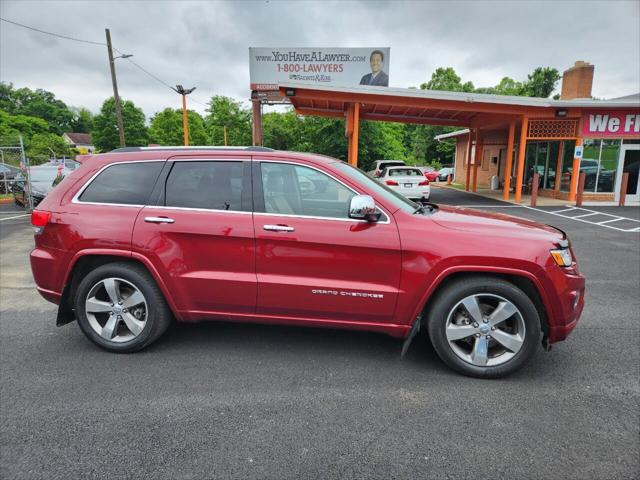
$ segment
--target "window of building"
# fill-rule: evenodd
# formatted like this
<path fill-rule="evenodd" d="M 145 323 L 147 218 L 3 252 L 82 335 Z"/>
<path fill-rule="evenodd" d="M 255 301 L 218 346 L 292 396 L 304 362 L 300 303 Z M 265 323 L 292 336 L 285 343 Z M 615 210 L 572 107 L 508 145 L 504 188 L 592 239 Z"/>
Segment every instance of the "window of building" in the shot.
<path fill-rule="evenodd" d="M 314 169 L 296 165 L 280 163 L 261 163 L 261 169 L 265 208 L 266 213 L 293 215 L 339 218 L 347 218 L 351 199 L 355 193 L 332 178 Z"/>
<path fill-rule="evenodd" d="M 166 181 L 165 206 L 238 211 L 242 210 L 243 176 L 243 162 L 217 161 L 176 161 Z"/>
<path fill-rule="evenodd" d="M 164 162 L 138 162 L 130 163 L 113 164 L 102 171 L 80 195 L 79 200 L 85 202 L 133 205 L 145 205 L 148 200 Z"/>
<path fill-rule="evenodd" d="M 561 177 L 560 180 L 560 191 L 568 192 L 570 189 L 571 176 L 571 172 L 573 167 L 573 162 L 575 146 L 575 141 L 570 140 L 568 141 L 564 141 L 564 149 L 562 157 L 562 162 L 560 172 Z"/>
<path fill-rule="evenodd" d="M 585 182 L 584 191 L 591 192 L 595 192 L 610 193 L 614 191 L 620 148 L 620 140 L 596 139 L 584 139 L 583 157 L 580 164 L 580 171 L 585 173 Z"/>

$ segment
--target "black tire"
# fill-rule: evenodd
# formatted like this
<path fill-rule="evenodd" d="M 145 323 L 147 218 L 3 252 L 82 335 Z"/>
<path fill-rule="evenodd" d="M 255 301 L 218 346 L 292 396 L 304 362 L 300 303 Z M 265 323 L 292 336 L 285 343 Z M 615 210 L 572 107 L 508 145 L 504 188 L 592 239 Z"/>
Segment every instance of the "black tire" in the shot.
<path fill-rule="evenodd" d="M 172 313 L 161 291 L 147 270 L 138 265 L 122 262 L 117 262 L 103 265 L 88 273 L 81 281 L 76 291 L 74 302 L 75 311 L 79 326 L 83 333 L 95 344 L 109 351 L 121 353 L 127 353 L 139 351 L 157 340 L 168 328 L 173 318 Z M 148 309 L 146 322 L 141 332 L 132 340 L 120 343 L 107 340 L 99 335 L 91 326 L 85 311 L 85 301 L 92 287 L 102 280 L 111 277 L 120 278 L 134 285 L 144 295 Z"/>
<path fill-rule="evenodd" d="M 427 313 L 428 323 L 428 331 L 431 342 L 438 355 L 447 366 L 465 375 L 480 378 L 499 378 L 510 374 L 521 368 L 531 357 L 535 352 L 540 341 L 541 333 L 541 324 L 538 312 L 532 301 L 524 292 L 508 281 L 493 277 L 476 276 L 458 280 L 448 285 L 440 292 Z M 519 309 L 525 326 L 525 338 L 520 350 L 509 360 L 502 364 L 493 366 L 478 366 L 467 362 L 458 356 L 450 345 L 446 335 L 446 326 L 448 315 L 459 302 L 469 296 L 476 294 L 488 294 L 500 296 L 509 301 Z"/>

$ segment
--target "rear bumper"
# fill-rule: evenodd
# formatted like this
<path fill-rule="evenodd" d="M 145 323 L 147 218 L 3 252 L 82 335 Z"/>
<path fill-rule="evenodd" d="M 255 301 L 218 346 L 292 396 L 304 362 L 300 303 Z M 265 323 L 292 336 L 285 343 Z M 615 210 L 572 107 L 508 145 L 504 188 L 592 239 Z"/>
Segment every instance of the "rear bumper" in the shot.
<path fill-rule="evenodd" d="M 62 294 L 62 286 L 64 282 L 64 269 L 60 267 L 62 261 L 66 256 L 66 252 L 59 250 L 39 248 L 35 247 L 30 254 L 30 264 L 36 287 L 41 296 L 52 303 L 59 304 Z"/>
<path fill-rule="evenodd" d="M 398 193 L 399 193 L 407 198 L 413 199 L 428 198 L 430 195 L 430 186 L 424 186 L 422 187 L 405 188 L 401 187 L 391 187 Z"/>

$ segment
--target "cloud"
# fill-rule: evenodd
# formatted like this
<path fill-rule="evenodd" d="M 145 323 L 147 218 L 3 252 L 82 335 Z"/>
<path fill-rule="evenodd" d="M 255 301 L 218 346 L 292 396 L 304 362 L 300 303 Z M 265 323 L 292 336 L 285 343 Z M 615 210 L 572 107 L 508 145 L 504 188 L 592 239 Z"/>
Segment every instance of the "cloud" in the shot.
<path fill-rule="evenodd" d="M 439 66 L 453 66 L 464 81 L 471 81 L 477 86 L 495 86 L 505 75 L 522 81 L 536 66 L 550 66 L 562 71 L 580 59 L 596 64 L 593 94 L 603 99 L 640 91 L 640 2 L 517 1 L 349 2 L 307 1 L 185 2 L 169 1 L 125 2 L 116 1 L 70 2 L 3 1 L 0 5 L 0 16 L 46 30 L 103 43 L 105 27 L 110 28 L 114 44 L 122 52 L 134 54 L 133 60 L 166 82 L 198 87 L 191 98 L 204 102 L 217 93 L 247 101 L 249 93 L 248 47 L 253 46 L 330 47 L 391 46 L 391 86 L 405 87 L 420 85 Z M 48 89 L 70 105 L 87 107 L 95 112 L 112 92 L 105 47 L 70 42 L 33 32 L 2 22 L 0 26 L 0 80 L 23 86 Z M 143 108 L 148 117 L 166 107 L 180 107 L 180 97 L 124 60 L 116 60 L 120 94 Z M 201 112 L 206 108 L 192 101 L 190 106 Z"/>

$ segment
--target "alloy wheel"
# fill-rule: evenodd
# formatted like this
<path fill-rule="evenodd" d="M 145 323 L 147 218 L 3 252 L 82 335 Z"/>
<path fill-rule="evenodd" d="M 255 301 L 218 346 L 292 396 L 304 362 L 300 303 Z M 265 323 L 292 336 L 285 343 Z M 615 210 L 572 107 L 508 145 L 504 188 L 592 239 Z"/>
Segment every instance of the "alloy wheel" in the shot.
<path fill-rule="evenodd" d="M 524 344 L 526 332 L 524 320 L 519 310 L 512 302 L 498 295 L 486 293 L 481 293 L 468 296 L 457 303 L 449 313 L 446 324 L 446 337 L 452 351 L 462 360 L 475 366 L 484 367 L 501 365 L 512 359 L 520 350 Z"/>
<path fill-rule="evenodd" d="M 118 343 L 126 342 L 134 339 L 142 332 L 146 324 L 148 313 L 147 302 L 141 290 L 132 283 L 124 279 L 111 277 L 103 279 L 96 283 L 90 290 L 85 301 L 85 312 L 90 326 L 99 336 L 108 341 Z"/>

